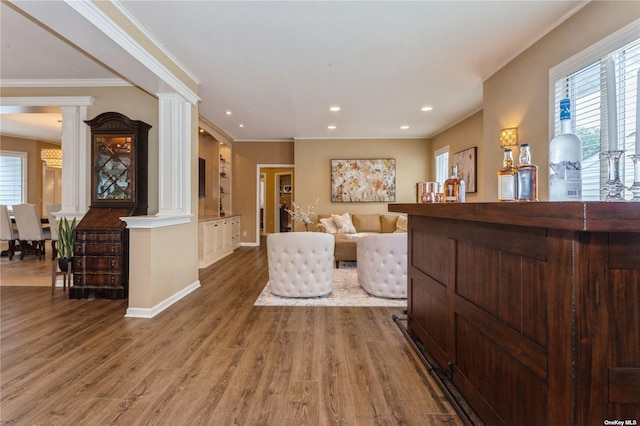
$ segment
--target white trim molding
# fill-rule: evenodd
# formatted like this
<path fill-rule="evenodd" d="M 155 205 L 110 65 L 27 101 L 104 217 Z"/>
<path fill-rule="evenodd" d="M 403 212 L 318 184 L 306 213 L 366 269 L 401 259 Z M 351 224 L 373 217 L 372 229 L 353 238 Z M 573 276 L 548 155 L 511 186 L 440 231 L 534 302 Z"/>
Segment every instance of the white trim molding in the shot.
<path fill-rule="evenodd" d="M 200 281 L 198 280 L 151 308 L 142 308 L 128 307 L 125 316 L 129 318 L 140 318 L 151 319 L 169 307 L 201 287 Z"/>
<path fill-rule="evenodd" d="M 4 79 L 0 80 L 0 86 L 5 87 L 18 87 L 22 88 L 35 87 L 39 88 L 40 87 L 129 87 L 134 85 L 121 78 L 95 78 L 93 79 Z"/>
<path fill-rule="evenodd" d="M 0 105 L 14 107 L 25 107 L 30 106 L 34 107 L 51 106 L 57 107 L 68 106 L 92 106 L 96 98 L 89 96 L 36 96 L 34 97 L 0 97 Z"/>
<path fill-rule="evenodd" d="M 149 70 L 192 104 L 196 105 L 199 100 L 199 96 L 146 49 L 140 45 L 137 41 L 110 17 L 101 10 L 97 5 L 92 2 L 86 1 L 74 1 L 66 0 L 67 4 L 92 24 L 99 29 L 119 46 L 135 58 Z M 152 39 L 148 39 L 159 49 L 165 51 Z M 122 13 L 122 7 L 116 3 L 114 3 L 121 13 Z M 130 19 L 129 14 L 126 18 Z M 195 80 L 195 84 L 199 83 Z"/>
<path fill-rule="evenodd" d="M 255 189 L 256 197 L 256 210 L 255 214 L 256 220 L 255 219 L 256 238 L 254 242 L 247 242 L 241 243 L 241 245 L 256 246 L 260 246 L 260 189 L 261 168 L 294 168 L 293 174 L 295 174 L 295 164 L 256 164 L 256 185 Z"/>
<path fill-rule="evenodd" d="M 142 216 L 120 217 L 122 221 L 126 222 L 128 229 L 151 229 L 190 223 L 193 217 L 193 213 L 188 215 L 154 216 Z"/>

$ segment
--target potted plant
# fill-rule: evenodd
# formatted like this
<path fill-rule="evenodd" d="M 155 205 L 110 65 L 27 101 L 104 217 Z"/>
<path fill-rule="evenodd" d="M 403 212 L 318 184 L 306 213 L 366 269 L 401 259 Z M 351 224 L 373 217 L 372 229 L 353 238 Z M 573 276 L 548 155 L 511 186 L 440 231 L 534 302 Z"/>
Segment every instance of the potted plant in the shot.
<path fill-rule="evenodd" d="M 59 268 L 62 272 L 67 271 L 69 262 L 73 257 L 73 243 L 74 241 L 73 232 L 76 226 L 76 217 L 70 223 L 65 216 L 58 221 L 58 240 L 57 249 L 59 258 L 58 259 Z"/>

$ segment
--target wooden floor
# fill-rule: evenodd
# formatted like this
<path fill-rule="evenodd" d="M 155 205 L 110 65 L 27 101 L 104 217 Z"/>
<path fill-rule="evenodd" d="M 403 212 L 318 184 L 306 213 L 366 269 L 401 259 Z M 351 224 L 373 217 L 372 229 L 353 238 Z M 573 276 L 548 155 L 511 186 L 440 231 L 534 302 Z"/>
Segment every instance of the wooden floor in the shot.
<path fill-rule="evenodd" d="M 1 286 L 0 416 L 3 424 L 22 425 L 333 425 L 453 425 L 462 423 L 422 365 L 391 318 L 402 311 L 396 308 L 262 307 L 252 305 L 267 281 L 266 250 L 262 247 L 241 247 L 231 256 L 200 272 L 202 287 L 153 319 L 124 318 L 128 301 L 92 300 L 69 300 L 59 288 L 52 297 L 50 288 Z"/>

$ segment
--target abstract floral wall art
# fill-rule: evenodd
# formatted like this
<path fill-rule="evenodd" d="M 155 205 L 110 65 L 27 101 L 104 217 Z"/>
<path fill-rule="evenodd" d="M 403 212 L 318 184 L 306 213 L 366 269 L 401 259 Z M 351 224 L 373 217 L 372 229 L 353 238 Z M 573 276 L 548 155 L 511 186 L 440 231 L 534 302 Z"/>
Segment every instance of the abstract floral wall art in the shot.
<path fill-rule="evenodd" d="M 396 196 L 396 168 L 395 159 L 331 159 L 331 202 L 395 202 Z"/>

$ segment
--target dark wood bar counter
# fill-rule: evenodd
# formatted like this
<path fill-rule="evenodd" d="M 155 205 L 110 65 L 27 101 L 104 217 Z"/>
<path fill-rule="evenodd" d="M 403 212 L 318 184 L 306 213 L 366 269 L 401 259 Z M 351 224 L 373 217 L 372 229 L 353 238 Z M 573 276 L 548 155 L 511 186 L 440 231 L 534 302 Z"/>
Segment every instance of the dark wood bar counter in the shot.
<path fill-rule="evenodd" d="M 640 422 L 640 203 L 571 202 L 567 203 L 536 202 L 532 203 L 398 204 L 389 204 L 389 211 L 408 213 L 408 333 L 423 345 L 440 367 L 449 368 L 453 383 L 486 424 L 537 425 L 602 425 L 615 420 L 631 426 Z"/>

